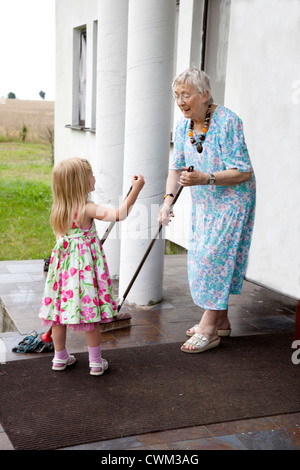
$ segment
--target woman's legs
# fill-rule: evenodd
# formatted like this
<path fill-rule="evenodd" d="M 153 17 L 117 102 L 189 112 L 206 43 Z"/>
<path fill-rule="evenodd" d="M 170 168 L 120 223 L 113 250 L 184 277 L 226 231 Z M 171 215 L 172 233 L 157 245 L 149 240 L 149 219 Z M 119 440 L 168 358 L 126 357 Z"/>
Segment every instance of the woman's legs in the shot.
<path fill-rule="evenodd" d="M 199 324 L 196 330 L 196 333 L 200 334 L 206 337 L 210 342 L 213 341 L 218 338 L 218 333 L 217 335 L 220 314 L 220 310 L 206 310 L 203 315 Z"/>
<path fill-rule="evenodd" d="M 231 330 L 231 326 L 228 317 L 228 309 L 224 310 L 220 310 L 219 313 L 218 326 L 217 324 L 218 330 L 218 331 L 221 330 L 229 332 Z M 193 335 L 196 331 L 195 331 L 194 327 L 193 327 L 188 330 L 189 334 L 187 335 L 189 336 Z M 224 333 L 223 336 L 225 336 Z M 200 320 L 200 322 L 199 325 L 201 322 Z"/>
<path fill-rule="evenodd" d="M 228 317 L 228 309 L 224 310 L 220 310 L 220 313 L 218 323 L 218 330 L 229 330 L 231 327 Z"/>
<path fill-rule="evenodd" d="M 218 330 L 222 329 L 226 330 L 230 328 L 230 324 L 228 318 L 228 310 L 205 310 L 203 315 L 198 326 L 194 332 L 192 328 L 190 333 L 196 333 L 203 336 L 208 339 L 210 343 L 218 339 Z M 183 346 L 184 349 L 189 350 L 196 350 L 197 348 L 188 340 Z"/>

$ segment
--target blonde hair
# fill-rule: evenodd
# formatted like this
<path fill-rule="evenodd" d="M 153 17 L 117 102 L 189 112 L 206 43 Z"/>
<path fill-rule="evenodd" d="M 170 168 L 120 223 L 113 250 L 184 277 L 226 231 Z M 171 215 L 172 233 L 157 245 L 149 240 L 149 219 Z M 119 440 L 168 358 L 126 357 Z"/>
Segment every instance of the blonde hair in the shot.
<path fill-rule="evenodd" d="M 92 168 L 88 161 L 77 157 L 73 157 L 64 160 L 58 163 L 54 169 L 52 175 L 52 184 L 53 202 L 50 220 L 53 230 L 56 236 L 60 236 L 66 234 L 72 226 L 74 219 L 79 225 L 84 214 L 85 206 L 89 198 L 90 188 L 90 179 Z"/>
<path fill-rule="evenodd" d="M 181 85 L 185 83 L 191 86 L 195 89 L 202 94 L 208 93 L 208 98 L 206 104 L 208 105 L 213 103 L 213 98 L 211 93 L 211 89 L 210 78 L 207 74 L 196 67 L 192 67 L 187 69 L 175 77 L 172 84 L 173 93 L 177 85 Z"/>

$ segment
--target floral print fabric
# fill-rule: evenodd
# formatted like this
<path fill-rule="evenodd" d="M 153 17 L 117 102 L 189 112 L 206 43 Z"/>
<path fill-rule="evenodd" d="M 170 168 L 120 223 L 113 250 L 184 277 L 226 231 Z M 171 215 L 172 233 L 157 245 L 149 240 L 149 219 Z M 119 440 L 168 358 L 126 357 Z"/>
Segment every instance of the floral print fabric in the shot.
<path fill-rule="evenodd" d="M 205 309 L 225 310 L 228 306 L 229 294 L 240 294 L 247 264 L 254 223 L 256 188 L 254 172 L 250 181 L 231 186 L 201 185 L 190 187 L 192 203 L 188 253 L 188 273 L 191 292 L 195 304 Z M 179 169 L 193 165 L 195 170 L 210 173 L 236 168 L 241 172 L 247 172 L 253 170 L 245 142 L 242 123 L 241 119 L 228 109 L 222 106 L 217 106 L 212 116 L 210 126 L 203 145 L 203 152 L 199 155 L 195 146 L 191 144 L 188 136 L 190 119 L 183 118 L 178 122 L 175 135 L 174 150 L 173 158 L 170 169 Z"/>
<path fill-rule="evenodd" d="M 39 317 L 43 319 L 45 324 L 62 324 L 79 329 L 92 329 L 95 323 L 109 323 L 116 312 L 116 304 L 113 298 L 111 281 L 105 255 L 96 231 L 94 220 L 89 229 L 81 229 L 74 223 L 69 233 L 58 240 L 52 252 Z"/>

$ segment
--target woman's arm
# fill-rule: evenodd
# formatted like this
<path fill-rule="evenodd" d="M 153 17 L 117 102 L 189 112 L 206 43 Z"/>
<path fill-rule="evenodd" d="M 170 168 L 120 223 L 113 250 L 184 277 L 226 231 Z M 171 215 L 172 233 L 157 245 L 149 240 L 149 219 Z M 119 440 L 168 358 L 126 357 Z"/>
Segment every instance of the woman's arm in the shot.
<path fill-rule="evenodd" d="M 87 203 L 86 208 L 85 215 L 95 219 L 109 222 L 125 220 L 137 199 L 138 195 L 145 183 L 144 179 L 142 175 L 134 175 L 132 179 L 132 189 L 127 197 L 117 209 L 97 205 L 93 203 Z"/>
<path fill-rule="evenodd" d="M 215 177 L 215 185 L 230 186 L 242 183 L 250 180 L 252 176 L 252 172 L 241 172 L 235 168 L 213 173 Z M 195 170 L 192 172 L 188 172 L 186 166 L 181 173 L 179 180 L 179 184 L 182 186 L 207 185 L 210 179 L 210 173 L 203 173 L 199 171 Z"/>

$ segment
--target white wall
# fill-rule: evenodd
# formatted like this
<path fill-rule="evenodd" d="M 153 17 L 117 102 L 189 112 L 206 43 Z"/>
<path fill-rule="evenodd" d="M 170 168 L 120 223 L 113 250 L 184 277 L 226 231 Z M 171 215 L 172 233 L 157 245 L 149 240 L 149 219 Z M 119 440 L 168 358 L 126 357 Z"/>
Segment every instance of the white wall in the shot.
<path fill-rule="evenodd" d="M 300 195 L 300 51 L 300 0 L 231 0 L 224 103 L 243 119 L 246 140 L 257 178 L 257 207 L 255 227 L 246 278 L 293 298 L 300 298 L 300 219 L 299 215 Z M 180 198 L 175 209 L 175 218 L 166 232 L 167 238 L 187 249 L 188 232 L 187 213 L 190 201 L 186 190 Z M 186 20 L 190 18 L 194 3 L 183 0 L 179 18 L 179 44 L 192 37 L 192 24 Z M 189 53 L 185 55 L 184 48 L 179 46 L 177 61 L 180 71 L 192 64 Z M 208 64 L 213 64 L 215 54 L 216 64 L 220 48 L 216 44 L 215 49 L 208 47 Z M 223 2 L 228 16 L 228 2 Z M 218 78 L 212 75 L 212 84 Z M 208 40 L 212 32 L 208 30 Z M 211 68 L 210 73 L 218 73 Z"/>
<path fill-rule="evenodd" d="M 280 292 L 296 298 L 300 298 L 300 219 L 299 215 L 300 193 L 300 154 L 300 101 L 295 92 L 296 81 L 300 79 L 300 0 L 253 0 L 232 0 L 225 97 L 225 104 L 236 112 L 243 119 L 246 139 L 257 178 L 257 207 L 255 227 L 247 274 L 247 278 Z"/>
<path fill-rule="evenodd" d="M 72 123 L 72 95 L 73 91 L 72 87 L 73 79 L 73 28 L 77 28 L 87 24 L 88 43 L 87 60 L 87 117 L 86 126 L 89 127 L 92 119 L 92 104 L 90 99 L 92 92 L 92 83 L 93 71 L 92 50 L 91 46 L 92 40 L 93 21 L 97 19 L 98 0 L 88 0 L 88 9 L 86 3 L 81 0 L 56 0 L 56 91 L 55 114 L 55 161 L 57 162 L 65 158 L 76 156 L 87 158 L 93 165 L 96 153 L 95 150 L 95 134 L 87 132 L 66 128 L 65 126 Z"/>

